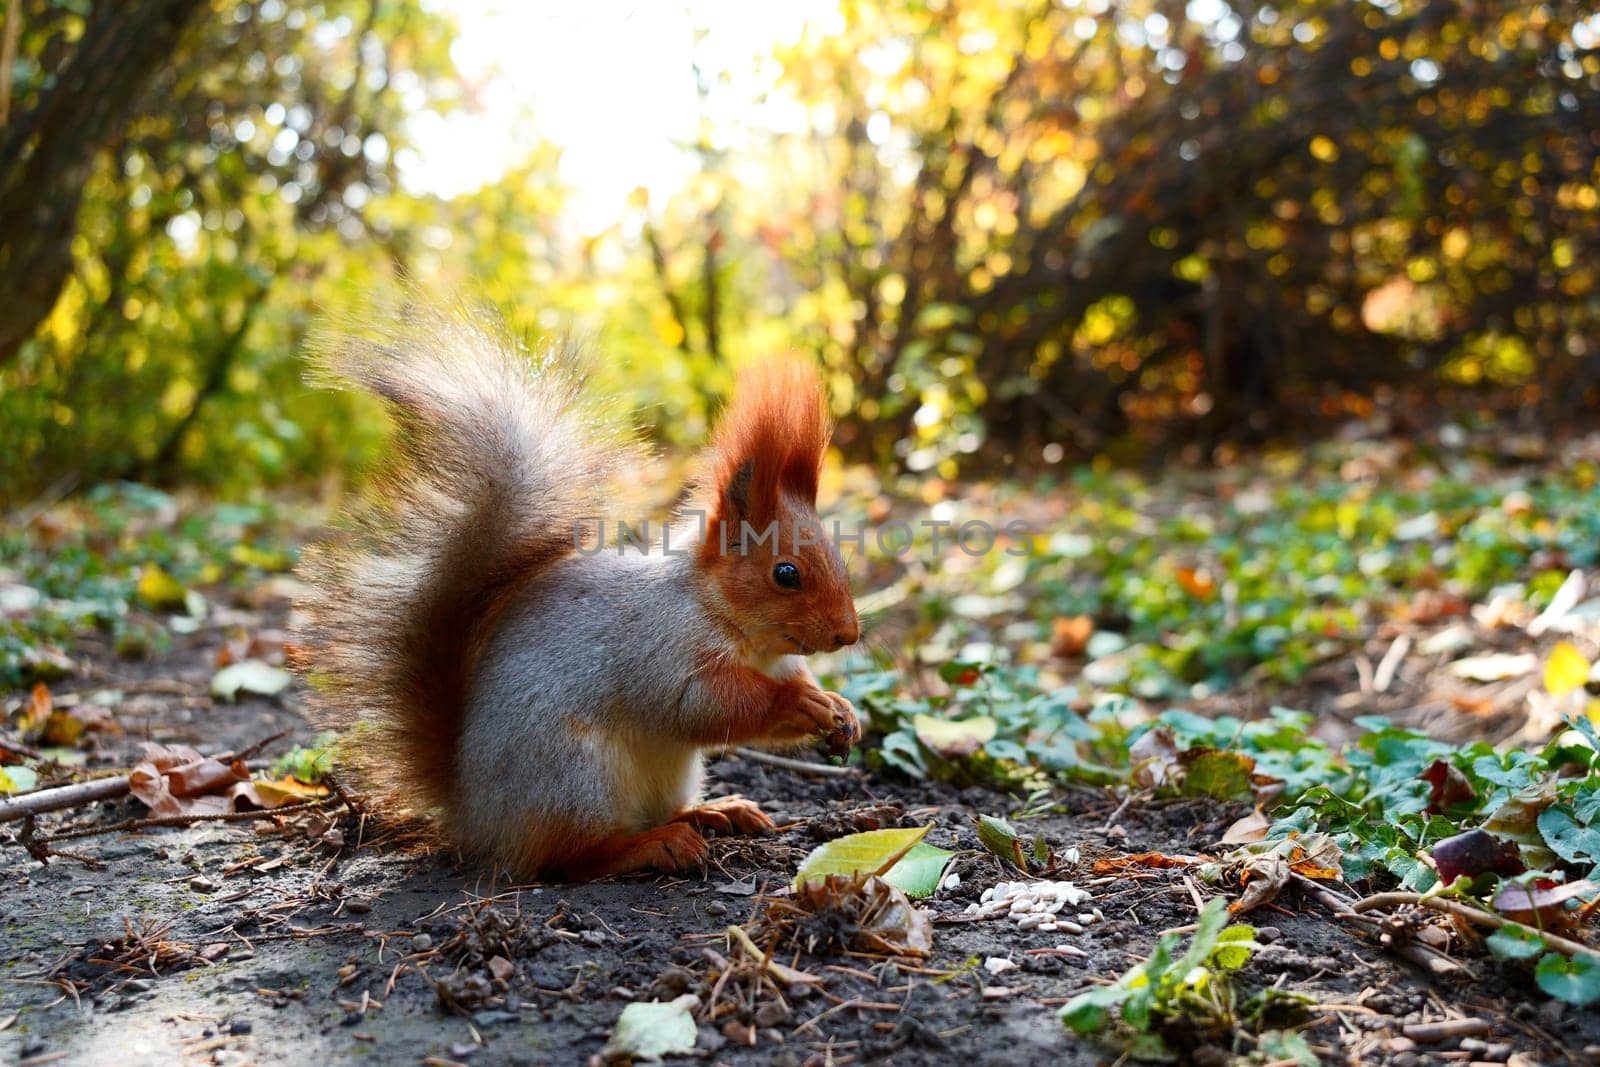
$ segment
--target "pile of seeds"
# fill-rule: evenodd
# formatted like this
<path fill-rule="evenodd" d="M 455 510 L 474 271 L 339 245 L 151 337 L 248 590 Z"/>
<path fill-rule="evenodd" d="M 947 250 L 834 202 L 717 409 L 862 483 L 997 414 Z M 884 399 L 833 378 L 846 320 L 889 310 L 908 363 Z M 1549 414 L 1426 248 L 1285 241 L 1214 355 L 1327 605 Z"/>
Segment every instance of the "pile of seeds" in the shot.
<path fill-rule="evenodd" d="M 1098 908 L 1067 915 L 1062 913 L 1069 907 L 1076 909 L 1091 899 L 1091 894 L 1070 882 L 1061 881 L 1001 882 L 983 892 L 979 902 L 967 906 L 965 912 L 978 918 L 1008 917 L 1023 931 L 1083 933 L 1086 924 L 1104 920 Z"/>

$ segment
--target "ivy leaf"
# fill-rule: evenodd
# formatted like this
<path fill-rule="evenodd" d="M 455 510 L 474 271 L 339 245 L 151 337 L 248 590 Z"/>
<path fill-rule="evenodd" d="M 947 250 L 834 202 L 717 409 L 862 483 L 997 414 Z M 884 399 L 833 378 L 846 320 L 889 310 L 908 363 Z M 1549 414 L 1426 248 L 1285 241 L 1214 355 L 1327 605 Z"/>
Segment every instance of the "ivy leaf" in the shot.
<path fill-rule="evenodd" d="M 1496 957 L 1508 960 L 1529 960 L 1541 954 L 1545 949 L 1545 943 L 1542 937 L 1528 933 L 1516 928 L 1502 927 L 1490 935 L 1486 940 L 1487 946 Z"/>
<path fill-rule="evenodd" d="M 1535 977 L 1539 988 L 1555 999 L 1577 1006 L 1586 1006 L 1600 1001 L 1600 964 L 1586 957 L 1568 957 L 1555 953 L 1549 953 L 1542 958 L 1536 968 Z"/>
<path fill-rule="evenodd" d="M 1538 815 L 1537 826 L 1546 844 L 1565 861 L 1576 864 L 1600 862 L 1600 828 L 1582 825 L 1577 819 L 1571 805 L 1563 803 L 1550 806 Z"/>

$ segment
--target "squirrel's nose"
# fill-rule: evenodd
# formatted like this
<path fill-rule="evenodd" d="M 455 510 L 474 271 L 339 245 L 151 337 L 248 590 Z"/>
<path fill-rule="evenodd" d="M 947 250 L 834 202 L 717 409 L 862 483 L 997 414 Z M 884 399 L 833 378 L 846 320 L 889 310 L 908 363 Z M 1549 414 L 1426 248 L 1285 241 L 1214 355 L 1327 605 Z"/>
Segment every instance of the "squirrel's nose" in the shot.
<path fill-rule="evenodd" d="M 833 634 L 834 649 L 842 648 L 856 643 L 860 637 L 860 629 L 858 621 L 853 620 L 848 626 L 840 629 Z"/>

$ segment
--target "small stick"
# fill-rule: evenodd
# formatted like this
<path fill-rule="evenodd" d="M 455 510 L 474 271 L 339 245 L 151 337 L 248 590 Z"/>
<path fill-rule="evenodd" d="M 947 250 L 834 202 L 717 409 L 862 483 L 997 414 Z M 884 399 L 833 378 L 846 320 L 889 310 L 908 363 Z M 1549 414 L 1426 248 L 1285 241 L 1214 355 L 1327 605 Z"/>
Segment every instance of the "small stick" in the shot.
<path fill-rule="evenodd" d="M 1412 640 L 1408 634 L 1402 633 L 1393 642 L 1380 661 L 1373 676 L 1372 686 L 1375 693 L 1385 693 L 1391 685 L 1400 666 L 1411 648 Z"/>
<path fill-rule="evenodd" d="M 1351 902 L 1309 878 L 1298 874 L 1291 874 L 1291 879 L 1302 891 L 1329 909 L 1337 918 L 1360 923 L 1369 928 L 1376 927 L 1376 921 L 1351 909 Z M 1419 943 L 1400 944 L 1396 943 L 1385 946 L 1438 978 L 1459 973 L 1463 969 L 1459 964 L 1433 949 Z"/>
<path fill-rule="evenodd" d="M 43 760 L 44 756 L 37 750 L 15 741 L 0 736 L 0 750 L 14 754 L 25 759 Z"/>
<path fill-rule="evenodd" d="M 1492 1029 L 1488 1021 L 1477 1018 L 1457 1018 L 1430 1022 L 1407 1024 L 1402 1027 L 1402 1033 L 1409 1039 L 1422 1043 L 1435 1043 L 1451 1039 L 1486 1034 Z"/>
<path fill-rule="evenodd" d="M 112 778 L 105 778 L 37 791 L 0 801 L 0 822 L 11 821 L 33 815 L 79 806 L 101 800 L 115 798 L 126 794 L 130 787 L 128 776 L 124 775 Z"/>
<path fill-rule="evenodd" d="M 162 827 L 184 826 L 204 822 L 243 822 L 275 817 L 328 806 L 340 798 L 331 796 L 283 806 L 277 808 L 130 819 L 103 826 L 92 826 L 59 833 L 39 840 L 46 845 L 58 841 L 120 832 Z"/>
<path fill-rule="evenodd" d="M 849 766 L 836 766 L 789 758 L 753 749 L 738 747 L 731 751 L 743 758 L 798 772 L 823 776 L 842 777 L 859 775 L 859 770 Z"/>
<path fill-rule="evenodd" d="M 1407 905 L 1422 906 L 1485 926 L 1515 930 L 1524 936 L 1542 939 L 1546 946 L 1562 952 L 1569 956 L 1584 957 L 1600 965 L 1600 951 L 1578 942 L 1457 901 L 1405 892 L 1379 893 L 1356 902 L 1350 907 L 1355 913 Z"/>

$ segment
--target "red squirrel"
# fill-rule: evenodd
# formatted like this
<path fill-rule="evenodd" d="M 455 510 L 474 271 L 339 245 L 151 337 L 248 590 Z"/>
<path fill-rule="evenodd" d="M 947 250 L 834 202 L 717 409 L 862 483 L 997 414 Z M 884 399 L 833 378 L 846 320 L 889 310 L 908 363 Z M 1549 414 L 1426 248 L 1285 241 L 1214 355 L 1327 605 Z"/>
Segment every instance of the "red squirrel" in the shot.
<path fill-rule="evenodd" d="M 325 722 L 355 726 L 348 749 L 376 794 L 430 809 L 450 842 L 523 876 L 588 879 L 647 868 L 669 871 L 700 865 L 708 852 L 702 830 L 760 832 L 774 825 L 754 802 L 737 797 L 701 802 L 704 754 L 731 745 L 787 746 L 819 738 L 845 753 L 861 734 L 852 704 L 819 686 L 802 657 L 857 642 L 860 630 L 844 564 L 820 530 L 816 509 L 819 471 L 831 432 L 816 369 L 798 358 L 771 359 L 744 373 L 703 457 L 691 505 L 670 529 L 666 544 L 595 548 L 576 534 L 599 517 L 619 517 L 606 486 L 637 477 L 641 449 L 589 393 L 572 352 L 556 345 L 533 357 L 467 314 L 416 307 L 371 327 L 317 342 L 313 357 L 325 382 L 354 386 L 380 397 L 395 419 L 397 447 L 368 504 L 357 510 L 355 543 L 308 552 L 306 618 L 296 651 Z"/>

